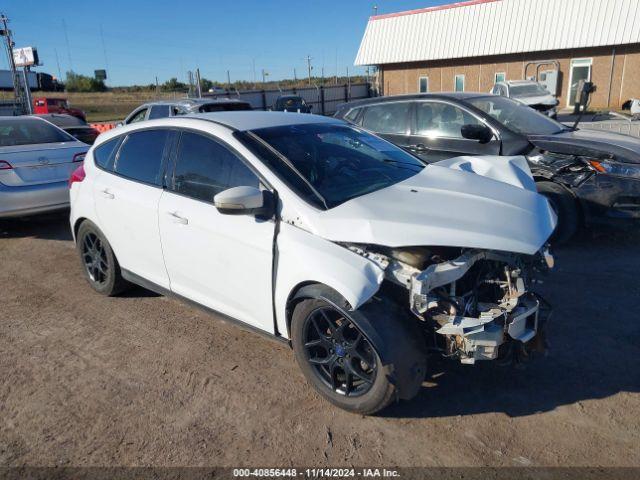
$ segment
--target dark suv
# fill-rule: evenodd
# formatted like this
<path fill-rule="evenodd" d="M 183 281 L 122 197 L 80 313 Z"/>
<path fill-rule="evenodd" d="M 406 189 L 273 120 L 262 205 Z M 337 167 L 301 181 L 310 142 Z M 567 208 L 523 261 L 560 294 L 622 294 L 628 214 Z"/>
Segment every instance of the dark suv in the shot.
<path fill-rule="evenodd" d="M 601 131 L 573 129 L 537 112 L 523 104 L 504 97 L 479 93 L 445 93 L 441 94 L 421 94 L 373 98 L 342 105 L 335 116 L 374 132 L 413 153 L 427 163 L 464 155 L 526 155 L 540 193 L 548 197 L 559 218 L 556 234 L 556 241 L 566 240 L 573 235 L 580 224 L 611 223 L 637 226 L 640 219 L 640 140 L 630 136 Z"/>

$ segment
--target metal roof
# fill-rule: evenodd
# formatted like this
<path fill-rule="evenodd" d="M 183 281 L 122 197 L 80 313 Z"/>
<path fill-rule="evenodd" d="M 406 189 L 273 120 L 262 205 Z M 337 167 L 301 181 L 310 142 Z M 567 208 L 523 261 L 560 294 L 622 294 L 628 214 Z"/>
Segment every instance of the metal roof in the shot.
<path fill-rule="evenodd" d="M 441 6 L 370 17 L 355 61 L 355 65 L 375 65 L 419 61 L 451 59 L 564 49 L 640 43 L 640 0 L 473 0 Z"/>

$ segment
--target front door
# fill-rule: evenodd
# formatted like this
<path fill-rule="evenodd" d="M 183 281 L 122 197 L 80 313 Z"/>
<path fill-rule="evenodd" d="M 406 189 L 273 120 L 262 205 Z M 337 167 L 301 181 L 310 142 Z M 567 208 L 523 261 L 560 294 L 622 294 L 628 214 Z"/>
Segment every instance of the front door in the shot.
<path fill-rule="evenodd" d="M 485 125 L 480 119 L 456 105 L 440 101 L 423 101 L 415 103 L 414 116 L 411 128 L 410 145 L 410 150 L 424 161 L 430 163 L 445 159 L 463 155 L 500 155 L 500 141 L 496 138 L 482 145 L 478 140 L 467 139 L 462 136 L 461 129 L 466 124 Z"/>
<path fill-rule="evenodd" d="M 259 178 L 238 155 L 224 144 L 202 134 L 183 131 L 178 145 L 174 171 L 160 200 L 159 221 L 164 257 L 170 280 L 171 290 L 180 295 L 265 331 L 274 332 L 272 300 L 272 253 L 275 225 L 273 220 L 260 220 L 250 215 L 222 215 L 213 204 L 213 198 L 217 193 L 235 186 L 260 186 Z"/>

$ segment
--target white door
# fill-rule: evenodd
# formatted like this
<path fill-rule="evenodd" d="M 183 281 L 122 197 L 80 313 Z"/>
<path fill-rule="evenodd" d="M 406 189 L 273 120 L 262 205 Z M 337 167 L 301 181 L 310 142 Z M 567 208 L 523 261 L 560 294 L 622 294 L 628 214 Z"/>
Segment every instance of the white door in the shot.
<path fill-rule="evenodd" d="M 207 136 L 185 131 L 180 140 L 176 155 L 175 170 L 160 201 L 159 220 L 163 251 L 172 291 L 182 296 L 258 328 L 273 333 L 272 284 L 272 249 L 275 223 L 271 220 L 261 220 L 249 215 L 223 215 L 213 205 L 213 195 L 233 186 L 260 186 L 258 178 L 237 155 L 224 145 Z"/>
<path fill-rule="evenodd" d="M 158 208 L 162 192 L 162 178 L 165 149 L 168 144 L 169 130 L 145 130 L 128 135 L 119 150 L 112 167 L 113 173 L 102 171 L 94 181 L 94 196 L 99 225 L 113 249 L 121 267 L 152 282 L 165 288 L 169 288 L 169 281 L 162 255 L 158 222 Z"/>
<path fill-rule="evenodd" d="M 569 83 L 569 94 L 567 100 L 567 106 L 570 107 L 574 105 L 579 99 L 578 85 L 580 80 L 589 81 L 591 80 L 591 75 L 592 59 L 577 59 L 571 60 Z"/>

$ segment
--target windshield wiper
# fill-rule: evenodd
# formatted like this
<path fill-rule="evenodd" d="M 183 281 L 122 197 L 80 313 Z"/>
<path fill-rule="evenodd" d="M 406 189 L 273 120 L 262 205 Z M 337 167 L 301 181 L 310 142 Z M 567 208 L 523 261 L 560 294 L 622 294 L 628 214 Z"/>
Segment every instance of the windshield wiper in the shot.
<path fill-rule="evenodd" d="M 413 169 L 399 166 L 400 165 L 408 165 L 412 167 L 414 167 L 419 170 L 423 169 L 425 167 L 422 165 L 417 165 L 412 163 L 389 159 L 386 158 L 381 160 L 385 163 L 389 163 L 393 164 L 397 166 L 397 168 L 403 168 L 408 169 L 414 171 Z"/>

